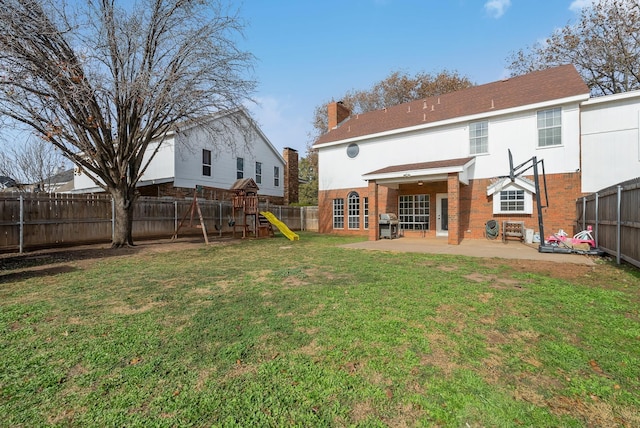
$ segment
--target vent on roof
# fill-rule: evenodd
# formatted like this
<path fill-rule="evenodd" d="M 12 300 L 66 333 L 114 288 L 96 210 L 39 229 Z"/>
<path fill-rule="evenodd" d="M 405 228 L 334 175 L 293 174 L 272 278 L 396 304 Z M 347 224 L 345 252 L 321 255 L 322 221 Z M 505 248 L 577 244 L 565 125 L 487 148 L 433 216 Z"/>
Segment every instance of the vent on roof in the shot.
<path fill-rule="evenodd" d="M 432 105 L 431 111 L 434 111 L 435 109 L 435 105 Z"/>
<path fill-rule="evenodd" d="M 408 105 L 407 113 L 410 113 L 411 111 L 411 107 L 409 106 Z"/>
<path fill-rule="evenodd" d="M 491 99 L 491 109 L 494 109 L 495 108 L 494 103 L 494 99 Z"/>
<path fill-rule="evenodd" d="M 426 121 L 426 113 L 424 113 L 423 116 L 423 121 Z"/>
<path fill-rule="evenodd" d="M 427 107 L 427 102 L 425 99 L 423 102 L 423 109 L 427 109 L 428 105 Z"/>
<path fill-rule="evenodd" d="M 440 97 L 438 97 L 437 102 L 438 105 L 440 105 Z"/>

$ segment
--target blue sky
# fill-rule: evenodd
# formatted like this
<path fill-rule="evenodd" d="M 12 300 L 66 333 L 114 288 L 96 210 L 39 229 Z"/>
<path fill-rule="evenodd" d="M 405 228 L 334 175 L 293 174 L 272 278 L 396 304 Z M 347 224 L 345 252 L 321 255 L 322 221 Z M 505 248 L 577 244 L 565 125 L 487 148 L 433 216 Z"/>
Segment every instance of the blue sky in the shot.
<path fill-rule="evenodd" d="M 505 68 L 509 54 L 546 38 L 556 29 L 576 21 L 580 8 L 590 5 L 592 0 L 256 0 L 244 0 L 240 7 L 240 15 L 247 22 L 241 47 L 257 57 L 255 73 L 258 81 L 256 97 L 260 104 L 250 110 L 262 129 L 279 152 L 284 147 L 293 147 L 303 158 L 313 130 L 312 123 L 314 107 L 340 97 L 351 89 L 367 89 L 394 71 L 436 73 L 445 68 L 467 76 L 476 84 L 488 83 L 503 78 L 508 74 Z"/>

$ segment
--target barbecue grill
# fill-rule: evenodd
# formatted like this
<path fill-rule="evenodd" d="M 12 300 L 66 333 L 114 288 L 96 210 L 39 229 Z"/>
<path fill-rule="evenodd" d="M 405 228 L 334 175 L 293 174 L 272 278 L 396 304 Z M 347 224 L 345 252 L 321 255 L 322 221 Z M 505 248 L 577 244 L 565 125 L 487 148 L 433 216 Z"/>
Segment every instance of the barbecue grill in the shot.
<path fill-rule="evenodd" d="M 396 214 L 390 213 L 383 213 L 379 215 L 379 239 L 386 238 L 391 239 L 398 238 L 398 219 Z"/>

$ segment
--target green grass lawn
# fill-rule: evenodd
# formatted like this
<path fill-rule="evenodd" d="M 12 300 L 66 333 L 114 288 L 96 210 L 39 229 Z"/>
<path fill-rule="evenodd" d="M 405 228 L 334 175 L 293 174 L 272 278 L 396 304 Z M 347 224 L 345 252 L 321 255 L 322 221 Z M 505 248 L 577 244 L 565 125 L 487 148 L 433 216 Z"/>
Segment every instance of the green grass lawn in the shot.
<path fill-rule="evenodd" d="M 640 273 L 604 262 L 594 267 L 560 265 L 554 269 L 544 264 L 436 255 L 377 252 L 340 248 L 356 239 L 303 233 L 297 242 L 279 237 L 224 245 L 214 244 L 181 251 L 146 251 L 94 260 L 64 260 L 38 269 L 38 258 L 21 274 L 19 264 L 0 264 L 0 426 L 263 426 L 449 426 L 453 427 L 568 426 L 640 426 Z"/>

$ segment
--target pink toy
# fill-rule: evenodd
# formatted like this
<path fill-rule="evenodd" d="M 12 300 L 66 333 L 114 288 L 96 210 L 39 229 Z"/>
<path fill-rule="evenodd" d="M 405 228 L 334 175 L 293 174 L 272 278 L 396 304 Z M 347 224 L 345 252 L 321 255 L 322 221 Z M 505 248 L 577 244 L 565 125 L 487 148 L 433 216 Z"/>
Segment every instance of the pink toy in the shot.
<path fill-rule="evenodd" d="M 591 235 L 592 227 L 589 225 L 586 230 L 576 233 L 571 239 L 561 228 L 559 232 L 551 236 L 547 240 L 547 242 L 552 245 L 565 244 L 563 245 L 571 246 L 581 244 L 588 244 L 592 248 L 596 248 L 595 241 Z"/>

